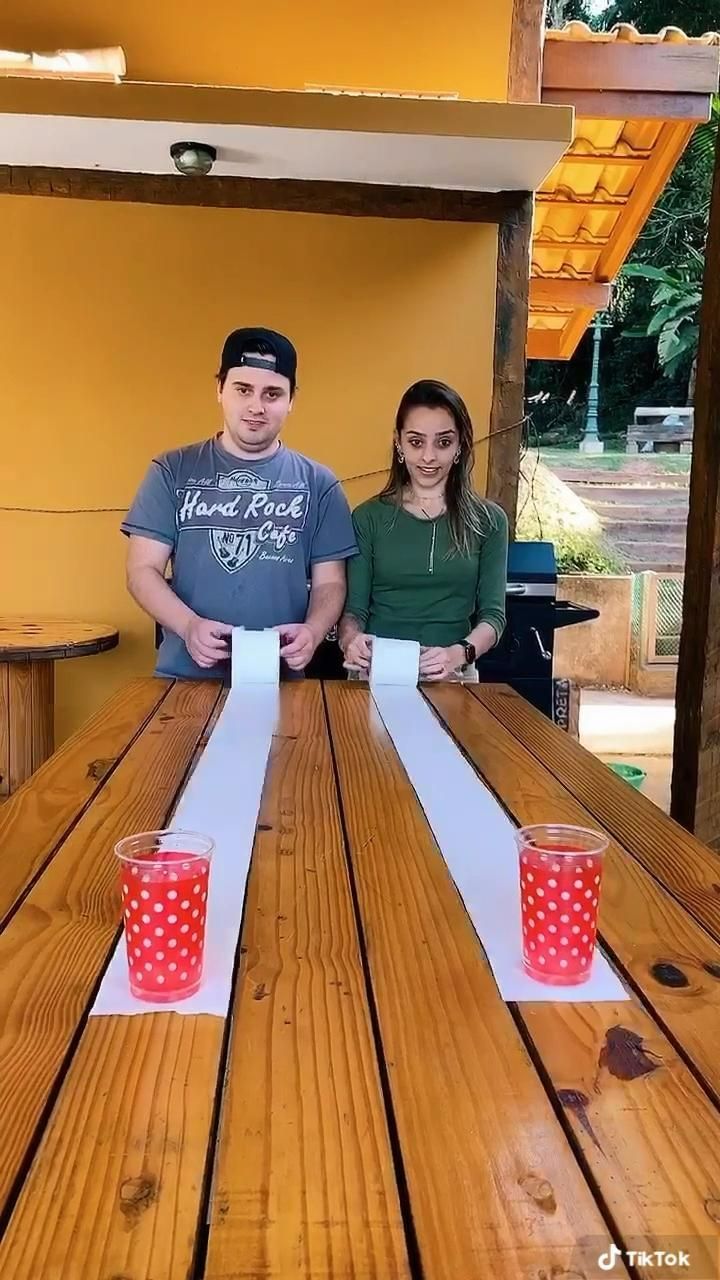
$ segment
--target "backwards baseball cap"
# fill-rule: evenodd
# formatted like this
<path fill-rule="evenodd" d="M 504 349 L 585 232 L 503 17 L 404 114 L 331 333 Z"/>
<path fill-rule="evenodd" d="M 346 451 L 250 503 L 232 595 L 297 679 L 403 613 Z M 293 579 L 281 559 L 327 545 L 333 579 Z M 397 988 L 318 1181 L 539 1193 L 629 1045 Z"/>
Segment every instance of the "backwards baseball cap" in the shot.
<path fill-rule="evenodd" d="M 258 328 L 241 328 L 234 331 L 227 337 L 222 350 L 219 377 L 224 377 L 231 368 L 244 366 L 263 369 L 278 373 L 289 379 L 292 393 L 295 389 L 297 366 L 297 354 L 295 348 L 288 338 L 275 331 L 260 327 Z"/>

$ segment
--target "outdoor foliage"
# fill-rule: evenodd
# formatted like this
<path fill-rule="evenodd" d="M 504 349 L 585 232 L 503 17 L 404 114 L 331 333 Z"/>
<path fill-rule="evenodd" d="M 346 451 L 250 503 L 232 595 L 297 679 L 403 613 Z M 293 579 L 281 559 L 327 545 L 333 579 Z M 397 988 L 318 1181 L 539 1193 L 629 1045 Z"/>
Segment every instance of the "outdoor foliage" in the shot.
<path fill-rule="evenodd" d="M 545 540 L 554 542 L 558 571 L 563 573 L 616 574 L 628 571 L 625 562 L 604 539 L 599 519 L 566 484 L 540 462 L 535 455 L 525 456 L 521 467 L 516 537 L 521 541 Z"/>
<path fill-rule="evenodd" d="M 692 402 L 701 287 L 718 115 L 716 106 L 711 123 L 698 128 L 657 203 L 615 287 L 607 318 L 611 327 L 603 334 L 600 373 L 600 431 L 603 438 L 623 436 L 637 405 L 682 405 Z M 545 403 L 529 405 L 535 435 L 547 442 L 572 443 L 581 436 L 585 419 L 593 337 L 588 331 L 571 362 L 528 362 L 528 396 L 545 393 Z M 720 0 L 618 0 L 596 16 L 579 0 L 556 0 L 549 11 L 553 26 L 579 17 L 597 29 L 608 29 L 617 22 L 632 22 L 641 32 L 656 32 L 669 25 L 680 26 L 690 35 L 720 29 Z"/>
<path fill-rule="evenodd" d="M 625 331 L 628 337 L 657 336 L 657 356 L 660 367 L 668 377 L 674 376 L 684 364 L 688 355 L 693 360 L 697 349 L 701 295 L 702 258 L 697 254 L 697 266 L 692 266 L 692 257 L 686 265 L 675 270 L 639 263 L 629 263 L 624 270 L 624 276 L 657 282 L 657 287 L 652 294 L 651 303 L 654 309 L 645 331 Z"/>

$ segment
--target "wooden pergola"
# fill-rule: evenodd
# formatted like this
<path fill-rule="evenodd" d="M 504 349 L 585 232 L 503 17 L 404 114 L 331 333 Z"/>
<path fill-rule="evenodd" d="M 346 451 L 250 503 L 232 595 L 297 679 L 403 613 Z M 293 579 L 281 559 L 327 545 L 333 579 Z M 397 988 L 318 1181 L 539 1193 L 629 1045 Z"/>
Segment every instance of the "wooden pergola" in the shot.
<path fill-rule="evenodd" d="M 571 22 L 563 30 L 546 32 L 542 73 L 542 102 L 572 104 L 576 114 L 574 142 L 536 192 L 533 230 L 527 355 L 532 359 L 570 359 L 595 313 L 607 307 L 612 284 L 698 123 L 708 120 L 718 81 L 719 35 L 690 38 L 674 27 L 642 37 L 631 25 L 621 23 L 608 32 L 594 33 L 583 22 Z"/>

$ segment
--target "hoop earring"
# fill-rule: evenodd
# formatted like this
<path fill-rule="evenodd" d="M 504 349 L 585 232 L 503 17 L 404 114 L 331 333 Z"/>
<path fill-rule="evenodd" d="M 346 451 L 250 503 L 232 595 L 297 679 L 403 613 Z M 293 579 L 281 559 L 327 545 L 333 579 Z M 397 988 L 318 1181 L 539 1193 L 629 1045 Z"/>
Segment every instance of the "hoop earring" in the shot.
<path fill-rule="evenodd" d="M 401 464 L 405 464 L 405 456 L 403 452 L 400 448 L 397 448 L 397 456 Z"/>
<path fill-rule="evenodd" d="M 455 465 L 460 461 L 461 457 L 461 451 L 458 451 L 455 456 L 453 460 L 453 464 Z"/>

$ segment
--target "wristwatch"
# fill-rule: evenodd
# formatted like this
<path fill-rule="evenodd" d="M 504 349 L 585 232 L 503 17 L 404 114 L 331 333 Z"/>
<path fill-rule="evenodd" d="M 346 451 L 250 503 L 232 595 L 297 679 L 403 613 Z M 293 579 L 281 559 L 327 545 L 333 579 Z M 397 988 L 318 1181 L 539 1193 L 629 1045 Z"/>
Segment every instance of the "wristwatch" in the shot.
<path fill-rule="evenodd" d="M 475 664 L 477 657 L 475 646 L 467 641 L 461 642 L 465 656 L 465 665 L 470 666 Z"/>

